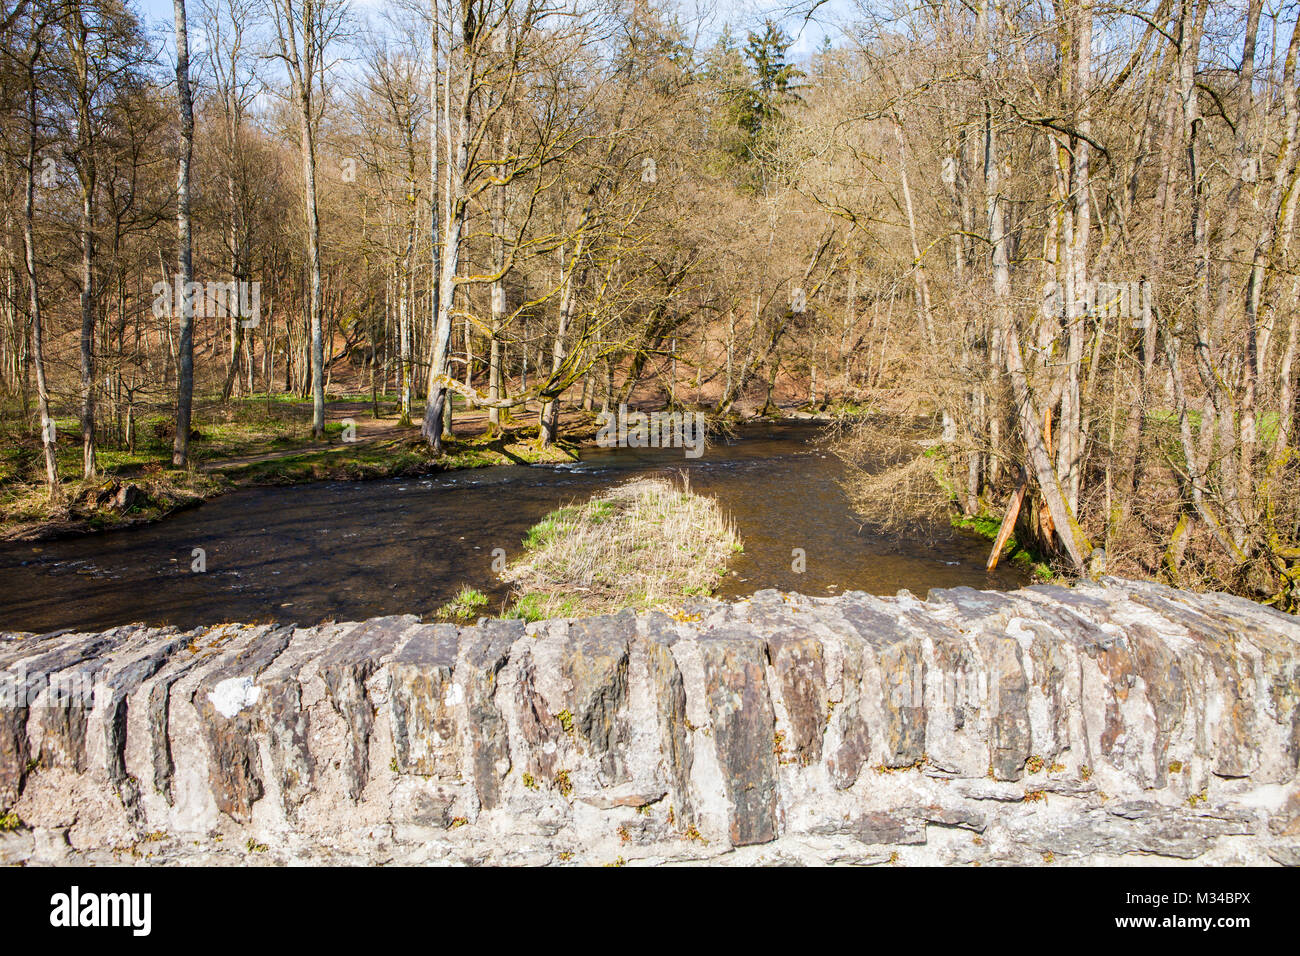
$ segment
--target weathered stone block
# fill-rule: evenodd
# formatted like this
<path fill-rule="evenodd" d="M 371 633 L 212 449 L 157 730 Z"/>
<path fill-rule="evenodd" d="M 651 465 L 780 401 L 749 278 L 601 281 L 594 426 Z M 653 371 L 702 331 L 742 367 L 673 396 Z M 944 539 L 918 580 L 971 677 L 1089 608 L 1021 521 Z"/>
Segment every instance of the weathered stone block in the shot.
<path fill-rule="evenodd" d="M 389 665 L 390 682 L 389 691 L 395 758 L 398 771 L 450 779 L 458 775 L 458 751 L 454 710 L 458 693 L 452 680 L 458 653 L 457 629 L 452 624 L 420 626 Z"/>
<path fill-rule="evenodd" d="M 776 837 L 776 759 L 774 751 L 775 718 L 766 682 L 767 646 L 762 639 L 748 637 L 740 630 L 710 633 L 699 642 L 705 669 L 706 690 L 714 740 L 730 806 L 730 842 L 737 846 L 767 842 Z"/>

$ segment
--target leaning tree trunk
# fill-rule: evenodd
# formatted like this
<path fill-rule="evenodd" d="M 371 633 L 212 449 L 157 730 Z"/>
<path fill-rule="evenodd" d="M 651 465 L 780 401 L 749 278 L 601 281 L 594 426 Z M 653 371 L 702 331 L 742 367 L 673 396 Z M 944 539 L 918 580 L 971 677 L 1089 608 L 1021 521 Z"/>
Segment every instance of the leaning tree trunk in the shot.
<path fill-rule="evenodd" d="M 1043 415 L 1030 390 L 1010 302 L 1010 271 L 1008 242 L 1000 193 L 999 158 L 994 100 L 990 98 L 985 101 L 984 132 L 984 168 L 986 200 L 988 215 L 988 243 L 991 249 L 995 303 L 995 319 L 1005 352 L 1006 370 L 1011 381 L 1012 392 L 1029 461 L 1029 468 L 1037 483 L 1065 555 L 1076 572 L 1082 572 L 1092 549 L 1069 506 L 1041 429 Z M 981 26 L 987 37 L 987 22 Z"/>

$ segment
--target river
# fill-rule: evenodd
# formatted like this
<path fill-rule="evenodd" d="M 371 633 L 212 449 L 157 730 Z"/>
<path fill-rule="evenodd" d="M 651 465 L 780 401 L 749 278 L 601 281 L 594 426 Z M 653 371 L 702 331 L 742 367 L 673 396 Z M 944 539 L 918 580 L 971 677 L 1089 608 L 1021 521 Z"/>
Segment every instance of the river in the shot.
<path fill-rule="evenodd" d="M 491 570 L 494 548 L 516 556 L 525 531 L 548 511 L 637 475 L 687 473 L 692 490 L 716 497 L 732 514 L 746 550 L 733 558 L 719 596 L 736 598 L 767 587 L 825 596 L 852 589 L 890 595 L 905 587 L 921 596 L 931 587 L 1013 588 L 1026 582 L 1024 573 L 1006 565 L 991 575 L 984 570 L 989 544 L 980 537 L 940 527 L 920 536 L 883 534 L 859 525 L 838 483 L 842 465 L 819 441 L 819 428 L 809 422 L 746 426 L 730 441 L 714 443 L 697 459 L 686 458 L 681 449 L 596 449 L 574 465 L 478 469 L 419 478 L 246 489 L 231 493 L 152 525 L 51 541 L 0 544 L 0 629 L 42 632 L 60 628 L 99 629 L 131 622 L 191 626 L 229 621 L 276 621 L 308 624 L 399 613 L 431 614 L 466 583 L 492 597 L 491 614 L 508 598 Z M 804 570 L 796 571 L 797 549 L 802 549 Z"/>

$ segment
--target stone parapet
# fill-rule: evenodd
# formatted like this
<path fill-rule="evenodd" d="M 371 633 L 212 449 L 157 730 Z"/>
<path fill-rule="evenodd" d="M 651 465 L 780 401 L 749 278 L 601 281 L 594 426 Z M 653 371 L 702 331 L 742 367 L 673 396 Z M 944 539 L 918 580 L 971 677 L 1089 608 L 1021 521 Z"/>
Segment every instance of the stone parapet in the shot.
<path fill-rule="evenodd" d="M 1111 579 L 1096 587 L 1033 587 L 1007 594 L 959 589 L 882 599 L 859 593 L 817 599 L 768 591 L 734 604 L 705 601 L 673 617 L 658 612 L 531 624 L 492 620 L 463 628 L 400 616 L 312 627 L 225 625 L 187 631 L 131 625 L 96 634 L 0 635 L 0 802 L 22 825 L 0 833 L 0 862 L 635 863 L 639 862 L 980 863 L 1108 862 L 1293 863 L 1300 859 L 1300 621 L 1244 600 Z"/>

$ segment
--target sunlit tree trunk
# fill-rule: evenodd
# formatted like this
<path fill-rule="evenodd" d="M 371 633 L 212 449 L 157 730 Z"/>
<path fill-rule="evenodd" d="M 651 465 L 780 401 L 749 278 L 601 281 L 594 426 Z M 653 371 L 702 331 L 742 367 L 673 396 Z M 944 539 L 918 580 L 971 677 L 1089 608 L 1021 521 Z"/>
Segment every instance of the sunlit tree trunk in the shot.
<path fill-rule="evenodd" d="M 194 136 L 194 122 L 189 77 L 189 55 L 185 0 L 174 0 L 175 38 L 177 59 L 176 72 L 181 146 L 178 161 L 177 186 L 177 249 L 178 281 L 183 289 L 188 290 L 193 279 L 190 197 L 191 162 Z M 180 304 L 178 374 L 175 432 L 172 459 L 174 467 L 187 467 L 191 425 L 193 388 L 194 384 L 193 335 L 194 302 L 187 293 Z"/>
<path fill-rule="evenodd" d="M 56 495 L 58 484 L 55 425 L 50 413 L 49 392 L 46 376 L 43 329 L 34 237 L 34 195 L 38 126 L 36 64 L 41 52 L 39 27 L 32 36 L 27 59 L 27 114 L 28 128 L 25 181 L 23 229 L 24 261 L 28 291 L 32 344 L 32 360 L 35 372 L 47 491 L 51 499 Z"/>

